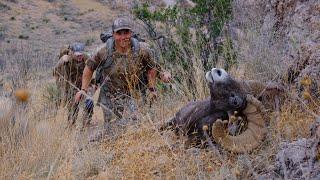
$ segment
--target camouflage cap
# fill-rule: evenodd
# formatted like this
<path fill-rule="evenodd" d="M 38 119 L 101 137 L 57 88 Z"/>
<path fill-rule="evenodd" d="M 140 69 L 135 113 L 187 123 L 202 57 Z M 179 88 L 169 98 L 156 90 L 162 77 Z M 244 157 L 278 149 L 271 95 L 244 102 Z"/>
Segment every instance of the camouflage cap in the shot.
<path fill-rule="evenodd" d="M 132 26 L 130 20 L 126 18 L 120 17 L 122 18 L 118 18 L 114 20 L 112 27 L 113 32 L 117 32 L 117 31 L 125 29 L 132 30 Z"/>

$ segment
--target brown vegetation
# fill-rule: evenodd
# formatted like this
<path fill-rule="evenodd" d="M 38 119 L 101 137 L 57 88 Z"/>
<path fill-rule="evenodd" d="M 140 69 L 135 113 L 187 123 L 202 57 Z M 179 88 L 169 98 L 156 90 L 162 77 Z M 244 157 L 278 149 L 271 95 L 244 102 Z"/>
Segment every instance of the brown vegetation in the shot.
<path fill-rule="evenodd" d="M 56 60 L 60 47 L 71 42 L 95 39 L 94 43 L 90 44 L 88 49 L 93 51 L 100 44 L 99 35 L 109 24 L 111 19 L 121 12 L 97 1 L 63 1 L 49 1 L 24 0 L 1 2 L 0 33 L 4 33 L 4 40 L 0 40 L 0 60 L 1 78 L 12 87 L 1 88 L 0 107 L 0 179 L 134 179 L 243 179 L 256 178 L 271 171 L 270 166 L 274 165 L 281 141 L 291 141 L 309 136 L 309 127 L 315 120 L 314 115 L 319 114 L 320 100 L 311 96 L 309 100 L 302 99 L 294 89 L 286 89 L 287 98 L 277 110 L 269 113 L 268 132 L 265 140 L 260 147 L 249 154 L 235 154 L 220 149 L 221 158 L 209 148 L 204 149 L 192 148 L 188 149 L 184 148 L 185 137 L 177 137 L 171 132 L 160 134 L 157 129 L 160 124 L 164 122 L 191 99 L 192 93 L 187 85 L 187 79 L 181 79 L 181 83 L 174 83 L 173 90 L 160 95 L 157 102 L 151 107 L 139 106 L 140 120 L 136 122 L 124 122 L 116 120 L 112 122 L 113 133 L 99 143 L 89 143 L 88 138 L 96 129 L 92 126 L 80 135 L 73 129 L 66 128 L 67 124 L 67 115 L 65 107 L 56 107 L 54 100 L 48 96 L 48 89 L 53 83 L 51 69 Z M 230 73 L 238 78 L 253 79 L 264 81 L 285 70 L 279 65 L 279 57 L 276 51 L 277 46 L 271 48 L 264 43 L 263 35 L 255 32 L 247 34 L 247 39 L 239 42 L 243 44 L 240 57 L 248 61 L 240 61 L 239 66 L 232 69 Z M 210 94 L 205 86 L 204 71 L 200 64 L 200 58 L 195 54 L 191 57 L 185 57 L 194 61 L 194 73 L 198 84 L 195 97 L 202 100 Z M 14 106 L 13 91 L 17 88 L 27 88 L 31 95 L 26 105 L 20 104 Z M 97 106 L 94 111 L 93 122 L 99 126 L 102 122 L 102 113 Z M 28 35 L 29 39 L 18 39 L 20 34 Z M 13 106 L 13 114 L 7 114 Z M 12 16 L 16 20 L 9 20 Z M 270 67 L 266 68 L 266 62 Z"/>

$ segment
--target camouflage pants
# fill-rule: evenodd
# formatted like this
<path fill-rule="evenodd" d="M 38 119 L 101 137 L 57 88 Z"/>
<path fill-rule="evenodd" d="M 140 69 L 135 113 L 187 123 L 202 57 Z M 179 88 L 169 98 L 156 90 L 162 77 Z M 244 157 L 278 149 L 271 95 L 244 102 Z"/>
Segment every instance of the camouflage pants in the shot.
<path fill-rule="evenodd" d="M 79 103 L 75 103 L 74 101 L 74 97 L 77 91 L 76 90 L 72 90 L 68 92 L 66 92 L 67 98 L 66 96 L 65 101 L 68 111 L 68 121 L 70 125 L 76 124 L 75 123 L 78 117 L 80 105 L 83 106 L 82 110 L 80 111 L 81 115 L 81 116 L 78 121 L 82 121 L 84 125 L 85 124 L 89 124 L 91 120 L 93 112 L 93 106 L 89 108 L 88 108 L 83 105 L 85 104 L 81 102 Z"/>
<path fill-rule="evenodd" d="M 118 118 L 131 119 L 135 120 L 137 117 L 137 107 L 136 100 L 129 95 L 125 94 L 115 93 L 117 94 L 112 94 L 108 92 L 106 92 L 102 87 L 101 89 L 98 101 L 103 111 L 104 120 L 105 124 L 108 124 L 111 120 L 114 114 Z"/>

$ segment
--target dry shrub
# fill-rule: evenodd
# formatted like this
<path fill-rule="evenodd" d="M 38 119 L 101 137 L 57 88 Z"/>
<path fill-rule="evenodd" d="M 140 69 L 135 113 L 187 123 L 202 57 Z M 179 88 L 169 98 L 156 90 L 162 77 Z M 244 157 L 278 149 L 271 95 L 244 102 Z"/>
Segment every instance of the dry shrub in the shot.
<path fill-rule="evenodd" d="M 312 114 L 308 113 L 305 109 L 309 111 L 318 113 L 317 111 L 318 107 L 308 106 L 309 105 L 306 106 L 302 103 L 298 101 L 293 101 L 288 100 L 286 104 L 281 108 L 281 112 L 279 121 L 275 122 L 274 123 L 274 127 L 276 131 L 278 136 L 284 138 L 282 139 L 290 140 L 294 140 L 298 138 L 307 137 L 310 135 L 310 127 L 313 122 L 314 124 L 315 118 Z"/>
<path fill-rule="evenodd" d="M 72 173 L 76 179 L 85 179 L 89 177 L 94 177 L 96 176 L 107 167 L 109 166 L 110 168 L 110 163 L 114 158 L 114 153 L 111 149 L 111 151 L 107 151 L 98 146 L 91 146 L 89 147 L 84 149 L 75 153 L 73 158 L 72 159 Z"/>
<path fill-rule="evenodd" d="M 21 178 L 36 178 L 45 177 L 49 174 L 50 166 L 55 161 L 56 157 L 62 155 L 60 148 L 64 149 L 66 147 L 61 147 L 63 143 L 61 135 L 67 137 L 62 126 L 56 125 L 57 121 L 50 121 L 46 120 L 39 122 L 33 122 L 32 117 L 28 117 L 28 113 L 25 111 L 23 112 L 17 112 L 14 114 L 16 123 L 13 125 L 8 123 L 8 131 L 2 131 L 1 140 L 1 145 L 0 149 L 5 149 L 0 158 L 2 162 L 0 166 L 2 179 Z M 22 113 L 23 117 L 19 116 L 19 113 Z M 23 122 L 28 124 L 20 124 Z"/>
<path fill-rule="evenodd" d="M 8 99 L 9 103 L 5 103 L 8 108 L 3 111 L 8 116 L 1 117 L 1 133 L 0 146 L 1 152 L 0 157 L 1 161 L 0 170 L 1 172 L 0 179 L 35 179 L 47 177 L 54 168 L 54 163 L 60 160 L 63 155 L 62 150 L 65 148 L 63 139 L 68 137 L 62 125 L 61 127 L 61 120 L 55 119 L 51 120 L 47 118 L 47 111 L 41 111 L 42 107 L 37 105 L 41 104 L 39 96 L 42 84 L 40 83 L 38 77 L 33 76 L 42 71 L 45 74 L 42 70 L 47 68 L 46 62 L 52 56 L 45 51 L 37 51 L 35 47 L 29 44 L 25 44 L 22 42 L 11 43 L 13 44 L 1 44 L 1 56 L 11 63 L 6 63 L 5 72 L 11 75 L 14 88 L 19 87 L 24 87 L 30 90 L 32 96 L 26 103 L 15 103 L 13 97 Z M 13 105 L 9 106 L 10 102 Z"/>

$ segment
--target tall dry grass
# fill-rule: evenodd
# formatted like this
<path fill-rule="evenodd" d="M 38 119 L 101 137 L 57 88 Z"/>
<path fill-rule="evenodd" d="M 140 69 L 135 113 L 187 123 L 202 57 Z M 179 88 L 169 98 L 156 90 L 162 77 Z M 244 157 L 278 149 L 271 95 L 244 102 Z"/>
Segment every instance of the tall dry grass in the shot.
<path fill-rule="evenodd" d="M 124 131 L 115 129 L 115 136 L 110 139 L 106 139 L 106 143 L 96 145 L 88 144 L 88 136 L 84 135 L 80 138 L 75 135 L 75 129 L 66 129 L 66 113 L 64 107 L 55 108 L 55 102 L 46 95 L 48 91 L 47 87 L 53 83 L 50 70 L 54 63 L 55 53 L 45 49 L 37 50 L 32 45 L 21 42 L 2 44 L 1 51 L 4 59 L 11 63 L 5 65 L 6 73 L 2 75 L 9 79 L 13 90 L 18 87 L 24 87 L 30 90 L 32 96 L 26 104 L 16 104 L 14 97 L 10 96 L 6 100 L 12 104 L 5 102 L 1 108 L 7 116 L 1 116 L 1 132 L 0 157 L 2 162 L 0 166 L 1 179 L 10 179 L 15 178 L 19 179 L 72 178 L 80 179 L 88 177 L 96 176 L 102 172 L 107 173 L 106 169 L 114 169 L 113 166 L 118 166 L 118 176 L 111 174 L 112 177 L 148 177 L 157 176 L 166 177 L 168 172 L 172 172 L 172 176 L 182 176 L 184 171 L 192 168 L 194 174 L 200 167 L 191 166 L 187 168 L 182 168 L 186 163 L 178 157 L 174 151 L 179 151 L 180 156 L 187 157 L 184 153 L 183 142 L 174 150 L 171 146 L 177 143 L 169 139 L 175 137 L 167 137 L 166 141 L 157 131 L 158 125 L 163 122 L 188 101 L 190 93 L 183 83 L 177 86 L 175 91 L 169 91 L 167 95 L 162 94 L 152 108 L 146 107 L 140 107 L 141 121 L 130 126 Z M 201 72 L 201 66 L 194 68 L 199 75 L 198 80 L 200 84 L 197 97 L 202 98 L 206 96 L 200 90 L 204 83 Z M 153 157 L 158 156 L 163 150 L 164 154 L 152 166 L 153 168 L 144 168 L 153 162 Z M 150 159 L 141 159 L 140 154 L 149 154 Z M 93 116 L 98 124 L 102 122 L 102 117 Z M 132 160 L 142 161 L 140 165 L 133 165 Z M 145 137 L 146 144 L 140 144 L 141 137 Z M 197 155 L 196 159 L 200 166 L 202 162 Z M 177 165 L 179 166 L 177 172 L 172 171 Z M 158 163 L 162 164 L 162 168 L 158 169 Z M 137 146 L 130 149 L 130 145 Z M 171 156 L 177 156 L 173 160 Z M 167 163 L 173 165 L 167 167 Z M 197 61 L 196 56 L 193 61 Z"/>
<path fill-rule="evenodd" d="M 0 166 L 1 175 L 1 179 L 24 178 L 35 178 L 42 177 L 49 172 L 49 167 L 55 159 L 62 143 L 60 141 L 61 137 L 64 133 L 60 126 L 57 126 L 55 118 L 49 118 L 50 111 L 45 109 L 39 95 L 41 91 L 42 85 L 48 78 L 47 70 L 51 65 L 53 54 L 50 54 L 48 51 L 44 52 L 22 42 L 14 42 L 10 44 L 1 44 L 1 55 L 6 61 L 6 65 L 2 75 L 8 80 L 12 87 L 9 91 L 22 87 L 30 89 L 32 95 L 27 104 L 16 102 L 10 91 L 9 99 L 10 103 L 1 104 L 1 111 L 3 111 L 4 116 L 1 117 L 1 146 L 0 144 L 1 154 L 0 158 L 2 162 Z M 1 102 L 5 98 L 1 96 Z M 47 74 L 41 77 L 40 74 Z"/>
<path fill-rule="evenodd" d="M 195 77 L 195 87 L 188 86 L 188 79 L 182 76 L 180 83 L 174 82 L 171 89 L 159 94 L 157 102 L 151 106 L 139 106 L 140 118 L 138 122 L 125 122 L 124 126 L 118 119 L 113 124 L 113 134 L 107 137 L 100 143 L 89 143 L 90 129 L 79 135 L 74 128 L 66 129 L 67 121 L 65 106 L 56 108 L 54 100 L 48 100 L 44 94 L 48 93 L 46 87 L 52 83 L 51 70 L 57 50 L 40 49 L 29 44 L 19 42 L 11 44 L 1 44 L 1 57 L 7 60 L 4 76 L 11 80 L 14 88 L 22 86 L 30 89 L 32 96 L 26 105 L 16 104 L 13 98 L 6 99 L 0 109 L 5 109 L 4 114 L 12 110 L 8 117 L 1 116 L 0 131 L 0 179 L 142 179 L 257 179 L 260 174 L 269 171 L 268 167 L 274 163 L 274 157 L 277 151 L 279 143 L 284 140 L 291 140 L 301 137 L 306 137 L 308 133 L 308 127 L 314 120 L 313 116 L 309 115 L 306 110 L 319 113 L 315 107 L 301 105 L 299 101 L 288 98 L 281 108 L 280 115 L 270 112 L 269 129 L 268 137 L 262 144 L 260 148 L 249 154 L 237 155 L 221 150 L 222 158 L 217 157 L 210 148 L 204 149 L 195 148 L 185 149 L 185 137 L 176 137 L 173 132 L 166 132 L 162 135 L 158 130 L 158 126 L 169 118 L 191 99 L 202 99 L 208 96 L 208 91 L 204 78 L 204 70 L 196 46 L 191 56 L 183 55 L 186 59 L 191 59 L 193 66 L 191 70 Z M 276 50 L 268 44 L 264 43 L 267 38 L 256 28 L 248 29 L 243 39 L 239 39 L 238 59 L 239 65 L 232 68 L 231 73 L 238 78 L 253 79 L 264 81 L 273 79 L 274 75 L 283 71 L 282 67 L 278 61 L 279 57 Z M 103 122 L 101 112 L 96 106 L 93 122 L 99 125 Z M 183 74 L 188 74 L 182 69 L 175 69 Z M 0 97 L 2 102 L 4 97 Z"/>

